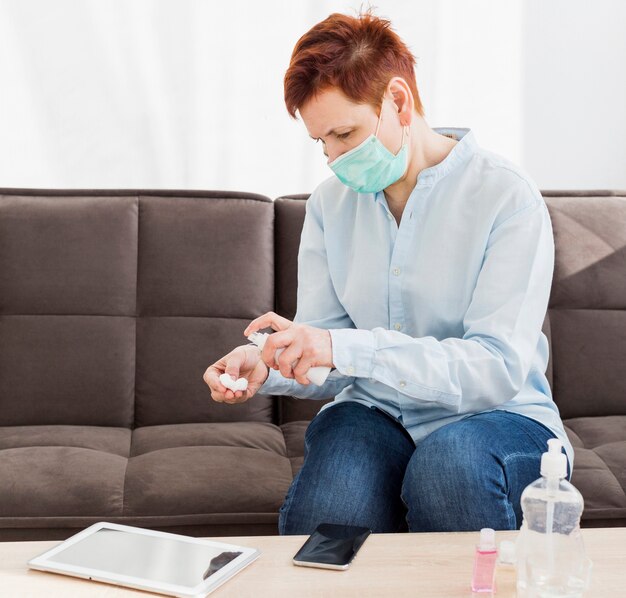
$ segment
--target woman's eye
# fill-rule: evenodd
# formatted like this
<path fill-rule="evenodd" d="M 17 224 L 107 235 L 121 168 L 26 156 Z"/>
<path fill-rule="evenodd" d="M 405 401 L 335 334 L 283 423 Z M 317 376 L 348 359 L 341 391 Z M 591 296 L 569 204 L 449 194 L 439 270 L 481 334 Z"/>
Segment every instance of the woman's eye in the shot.
<path fill-rule="evenodd" d="M 338 134 L 337 137 L 339 139 L 345 139 L 349 136 L 351 132 L 346 132 L 348 133 Z"/>

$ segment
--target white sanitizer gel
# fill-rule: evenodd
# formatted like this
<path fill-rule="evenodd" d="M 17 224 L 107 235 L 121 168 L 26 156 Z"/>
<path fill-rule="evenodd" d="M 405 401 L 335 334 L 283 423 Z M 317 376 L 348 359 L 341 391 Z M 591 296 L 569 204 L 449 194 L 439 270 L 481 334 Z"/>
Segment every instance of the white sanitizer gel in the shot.
<path fill-rule="evenodd" d="M 318 386 L 322 386 L 326 380 L 332 368 L 325 366 L 317 366 L 309 369 L 306 373 L 307 378 L 314 384 Z M 269 334 L 267 333 L 252 332 L 247 338 L 262 350 Z M 274 358 L 276 360 L 285 348 L 280 348 L 276 350 Z"/>
<path fill-rule="evenodd" d="M 549 451 L 542 455 L 540 478 L 526 487 L 521 496 L 521 506 L 523 513 L 523 521 L 516 542 L 518 596 L 530 598 L 549 597 L 581 597 L 589 585 L 592 563 L 586 555 L 580 529 L 580 520 L 584 505 L 583 497 L 577 489 L 565 479 L 567 471 L 566 455 L 561 451 L 562 443 L 557 439 L 549 439 L 548 444 Z"/>

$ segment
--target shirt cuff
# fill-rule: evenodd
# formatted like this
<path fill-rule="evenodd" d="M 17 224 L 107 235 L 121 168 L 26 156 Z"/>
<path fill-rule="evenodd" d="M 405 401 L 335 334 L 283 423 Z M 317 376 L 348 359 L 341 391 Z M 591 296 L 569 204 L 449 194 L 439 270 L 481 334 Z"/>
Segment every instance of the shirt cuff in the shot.
<path fill-rule="evenodd" d="M 268 377 L 258 390 L 257 394 L 277 395 L 290 394 L 295 381 L 292 379 L 283 377 L 280 371 L 269 368 Z"/>
<path fill-rule="evenodd" d="M 369 378 L 373 369 L 376 343 L 374 334 L 371 330 L 357 329 L 330 329 L 332 348 L 332 360 L 334 365 L 342 375 Z"/>

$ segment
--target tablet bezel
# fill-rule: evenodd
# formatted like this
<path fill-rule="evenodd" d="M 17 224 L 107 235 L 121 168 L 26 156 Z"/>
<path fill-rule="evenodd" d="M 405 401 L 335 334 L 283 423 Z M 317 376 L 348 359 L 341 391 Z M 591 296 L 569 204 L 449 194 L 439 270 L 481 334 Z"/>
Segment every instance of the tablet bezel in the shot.
<path fill-rule="evenodd" d="M 49 572 L 65 574 L 97 581 L 170 595 L 195 598 L 205 596 L 259 557 L 261 552 L 257 549 L 211 540 L 108 522 L 100 521 L 75 534 L 58 545 L 26 561 L 29 568 Z M 149 581 L 143 578 L 113 573 L 105 570 L 60 563 L 49 560 L 56 554 L 104 528 L 157 537 L 175 538 L 180 541 L 211 546 L 222 550 L 242 551 L 240 555 L 195 586 L 185 586 L 156 581 Z"/>

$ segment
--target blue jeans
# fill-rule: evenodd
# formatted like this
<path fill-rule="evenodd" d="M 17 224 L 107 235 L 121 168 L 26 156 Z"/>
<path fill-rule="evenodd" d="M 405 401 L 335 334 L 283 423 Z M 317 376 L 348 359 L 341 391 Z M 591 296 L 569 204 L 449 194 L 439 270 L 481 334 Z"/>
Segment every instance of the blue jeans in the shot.
<path fill-rule="evenodd" d="M 408 432 L 399 421 L 377 407 L 346 400 L 317 414 L 306 429 L 304 463 L 295 477 L 279 510 L 279 533 L 310 535 L 320 522 L 367 526 L 375 533 L 449 531 L 477 531 L 486 526 L 498 530 L 519 530 L 522 520 L 520 497 L 524 488 L 540 476 L 540 455 L 547 450 L 547 440 L 556 436 L 546 427 L 532 419 L 519 414 L 498 410 L 474 414 L 435 430 L 416 446 Z"/>

